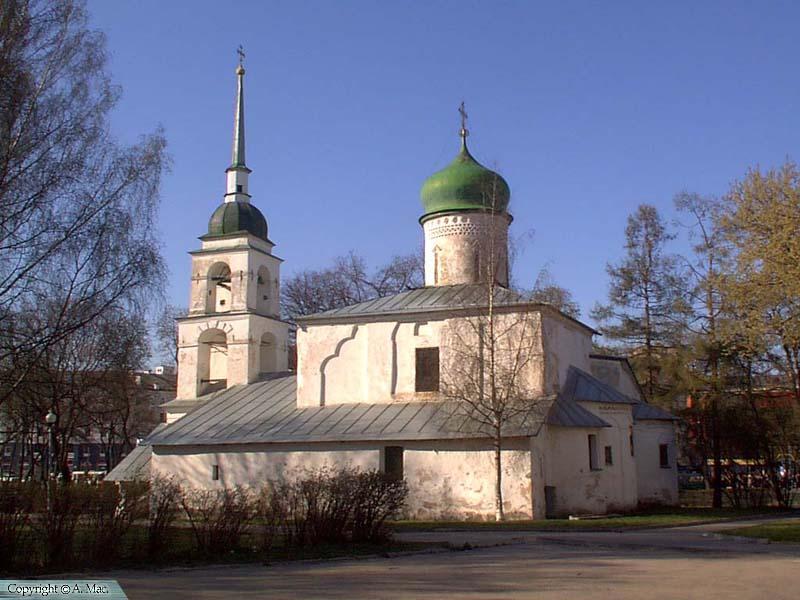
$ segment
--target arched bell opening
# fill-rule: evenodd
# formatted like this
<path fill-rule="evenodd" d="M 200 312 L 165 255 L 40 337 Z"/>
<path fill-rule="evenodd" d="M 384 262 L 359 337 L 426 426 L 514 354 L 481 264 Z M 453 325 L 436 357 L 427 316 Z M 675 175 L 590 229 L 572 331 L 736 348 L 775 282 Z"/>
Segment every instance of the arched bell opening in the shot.
<path fill-rule="evenodd" d="M 203 332 L 198 339 L 198 395 L 210 393 L 227 387 L 228 367 L 228 349 L 226 333 L 219 329 L 210 329 Z"/>
<path fill-rule="evenodd" d="M 259 351 L 260 373 L 271 373 L 277 371 L 277 344 L 275 335 L 268 332 L 262 335 L 260 342 Z"/>
<path fill-rule="evenodd" d="M 257 283 L 257 300 L 256 304 L 258 312 L 262 314 L 268 314 L 270 311 L 270 306 L 272 302 L 272 297 L 273 291 L 270 271 L 265 266 L 261 266 L 258 270 L 256 283 Z"/>
<path fill-rule="evenodd" d="M 230 312 L 231 308 L 231 299 L 232 295 L 231 290 L 231 271 L 227 263 L 221 262 L 213 264 L 209 269 L 207 277 L 207 284 L 206 313 Z"/>

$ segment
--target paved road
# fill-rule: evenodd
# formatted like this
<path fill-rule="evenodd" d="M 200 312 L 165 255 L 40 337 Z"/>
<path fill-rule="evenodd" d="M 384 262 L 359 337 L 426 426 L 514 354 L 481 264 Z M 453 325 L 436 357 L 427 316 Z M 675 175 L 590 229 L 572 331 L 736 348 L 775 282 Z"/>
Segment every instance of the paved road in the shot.
<path fill-rule="evenodd" d="M 447 598 L 471 599 L 524 598 L 595 600 L 723 598 L 783 600 L 800 598 L 800 547 L 732 540 L 715 535 L 713 528 L 703 527 L 618 533 L 493 534 L 489 532 L 446 534 L 449 539 L 485 543 L 504 543 L 508 545 L 463 551 L 379 559 L 210 568 L 156 572 L 132 571 L 113 573 L 131 599 L 164 598 L 170 599 L 235 597 L 240 598 L 371 598 L 388 599 Z"/>

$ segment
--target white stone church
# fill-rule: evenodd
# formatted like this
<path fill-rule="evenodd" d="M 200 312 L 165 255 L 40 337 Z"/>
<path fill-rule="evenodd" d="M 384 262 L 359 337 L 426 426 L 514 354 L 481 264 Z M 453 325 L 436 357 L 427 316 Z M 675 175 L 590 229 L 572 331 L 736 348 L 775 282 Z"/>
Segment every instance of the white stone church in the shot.
<path fill-rule="evenodd" d="M 507 517 L 525 518 L 620 511 L 646 504 L 676 504 L 677 476 L 674 417 L 645 403 L 627 360 L 592 354 L 593 329 L 546 304 L 530 302 L 508 289 L 509 188 L 502 177 L 477 163 L 467 148 L 467 133 L 462 121 L 461 150 L 451 165 L 431 176 L 422 187 L 425 287 L 302 318 L 297 324 L 297 372 L 288 370 L 290 324 L 280 318 L 280 265 L 264 216 L 251 200 L 245 157 L 243 67 L 239 64 L 232 163 L 227 170 L 227 190 L 222 204 L 214 211 L 199 250 L 192 251 L 190 314 L 179 321 L 178 399 L 167 404 L 168 424 L 159 428 L 108 476 L 113 480 L 158 473 L 176 476 L 192 487 L 255 486 L 326 464 L 381 469 L 406 479 L 410 490 L 407 511 L 410 518 L 491 518 L 495 515 L 493 442 L 480 428 L 452 425 L 453 398 L 445 398 L 442 388 L 456 359 L 450 334 L 462 324 L 489 311 L 487 290 L 495 283 L 491 313 L 524 324 L 534 341 L 535 355 L 520 375 L 536 416 L 508 430 L 502 442 L 503 500 Z"/>

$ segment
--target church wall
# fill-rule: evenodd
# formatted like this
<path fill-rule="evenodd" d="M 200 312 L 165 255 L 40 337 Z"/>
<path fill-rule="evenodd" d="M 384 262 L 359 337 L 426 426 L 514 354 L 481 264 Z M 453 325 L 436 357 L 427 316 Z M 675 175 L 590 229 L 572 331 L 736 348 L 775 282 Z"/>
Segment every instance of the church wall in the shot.
<path fill-rule="evenodd" d="M 195 446 L 179 447 L 155 447 L 150 468 L 154 474 L 175 475 L 188 487 L 211 489 L 243 485 L 257 488 L 268 481 L 300 475 L 305 470 L 324 466 L 348 466 L 369 469 L 380 469 L 381 449 L 386 445 L 404 446 L 404 475 L 410 489 L 405 516 L 416 518 L 490 519 L 494 517 L 494 478 L 493 449 L 483 440 L 441 440 L 428 442 L 388 442 L 380 445 L 364 442 L 294 445 L 235 445 L 220 447 Z M 508 440 L 503 456 L 503 486 L 505 511 L 510 518 L 530 518 L 532 513 L 530 447 L 527 439 Z M 219 481 L 211 481 L 212 465 L 219 465 Z"/>
<path fill-rule="evenodd" d="M 572 365 L 587 372 L 591 369 L 589 356 L 592 348 L 591 334 L 586 330 L 569 322 L 564 318 L 542 313 L 542 319 L 543 341 L 546 359 L 545 376 L 545 393 L 558 393 L 566 380 L 568 368 Z"/>
<path fill-rule="evenodd" d="M 415 352 L 417 348 L 439 347 L 440 353 L 441 382 L 446 381 L 448 360 L 458 359 L 459 352 L 453 348 L 458 341 L 477 348 L 477 330 L 462 318 L 426 319 L 421 314 L 418 320 L 351 323 L 327 325 L 314 325 L 299 329 L 297 333 L 298 353 L 298 406 L 318 406 L 357 402 L 377 403 L 436 399 L 441 396 L 435 392 L 416 392 Z M 526 367 L 526 385 L 531 394 L 539 394 L 543 388 L 543 370 L 541 358 L 536 358 Z M 540 313 L 530 313 L 523 325 L 527 335 L 540 336 Z M 497 321 L 502 331 L 509 330 L 509 323 L 520 321 L 520 316 L 513 314 L 498 314 Z M 541 354 L 541 343 L 535 340 L 535 353 Z"/>
<path fill-rule="evenodd" d="M 634 427 L 634 440 L 636 451 L 636 461 L 639 501 L 644 504 L 678 505 L 677 449 L 675 438 L 675 427 L 672 422 L 664 421 L 638 421 Z M 661 468 L 659 449 L 660 444 L 668 444 L 670 468 Z"/>
<path fill-rule="evenodd" d="M 494 450 L 484 441 L 444 441 L 405 443 L 404 468 L 410 491 L 407 516 L 414 519 L 465 519 L 492 520 L 495 514 L 494 501 Z M 502 454 L 504 509 L 508 518 L 531 518 L 532 513 L 531 484 L 531 455 L 528 439 L 508 440 Z"/>
<path fill-rule="evenodd" d="M 610 428 L 573 428 L 549 427 L 547 432 L 546 455 L 546 485 L 555 487 L 555 515 L 580 514 L 598 514 L 632 509 L 637 506 L 638 492 L 636 485 L 636 463 L 630 454 L 629 435 L 631 419 L 629 406 L 622 409 L 601 410 L 590 403 L 581 404 L 614 426 Z M 588 434 L 597 435 L 597 469 L 590 470 Z M 604 448 L 611 445 L 613 465 L 605 464 Z"/>
<path fill-rule="evenodd" d="M 366 444 L 309 444 L 302 448 L 290 445 L 231 445 L 211 447 L 207 446 L 188 446 L 176 448 L 155 447 L 151 461 L 151 469 L 155 472 L 166 475 L 176 475 L 187 487 L 206 489 L 224 488 L 241 485 L 259 488 L 268 481 L 300 475 L 304 469 L 314 469 L 327 465 L 344 465 L 366 469 L 377 469 L 380 465 L 380 449 Z M 211 475 L 213 465 L 219 465 L 219 481 L 213 481 Z"/>

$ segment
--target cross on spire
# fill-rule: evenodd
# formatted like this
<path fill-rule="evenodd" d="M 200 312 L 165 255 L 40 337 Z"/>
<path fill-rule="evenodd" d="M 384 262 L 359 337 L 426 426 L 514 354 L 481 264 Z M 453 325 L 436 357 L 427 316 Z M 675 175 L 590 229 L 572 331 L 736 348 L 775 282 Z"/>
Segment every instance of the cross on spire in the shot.
<path fill-rule="evenodd" d="M 460 135 L 464 143 L 469 133 L 466 127 L 466 124 L 468 116 L 465 109 L 465 105 L 464 101 L 462 101 L 458 110 L 460 114 L 461 118 L 461 126 Z"/>
<path fill-rule="evenodd" d="M 237 49 L 237 53 L 239 58 L 239 66 L 243 66 L 243 62 L 245 57 L 245 53 L 243 49 L 243 46 L 240 44 Z"/>

